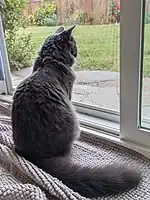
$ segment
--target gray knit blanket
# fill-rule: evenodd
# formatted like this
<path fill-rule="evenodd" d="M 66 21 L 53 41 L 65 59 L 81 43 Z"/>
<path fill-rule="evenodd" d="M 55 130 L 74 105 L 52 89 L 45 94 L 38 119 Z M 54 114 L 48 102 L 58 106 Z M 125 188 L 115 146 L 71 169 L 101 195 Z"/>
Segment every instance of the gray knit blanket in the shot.
<path fill-rule="evenodd" d="M 11 111 L 11 107 L 8 103 L 0 102 L 0 200 L 46 200 L 50 199 L 55 200 L 82 200 L 87 199 L 74 192 L 57 179 L 46 173 L 34 165 L 23 158 L 17 155 L 14 151 L 14 147 L 12 137 L 11 122 L 10 117 Z M 110 196 L 100 199 L 105 200 L 146 200 L 150 199 L 150 162 L 142 156 L 138 154 L 121 147 L 117 147 L 110 143 L 100 140 L 95 136 L 91 136 L 84 134 L 82 134 L 80 141 L 77 141 L 73 148 L 73 162 L 77 163 L 80 165 L 90 165 L 90 166 L 111 164 L 118 163 L 123 163 L 126 165 L 131 164 L 134 166 L 138 166 L 142 173 L 142 179 L 141 183 L 137 188 L 116 196 Z"/>

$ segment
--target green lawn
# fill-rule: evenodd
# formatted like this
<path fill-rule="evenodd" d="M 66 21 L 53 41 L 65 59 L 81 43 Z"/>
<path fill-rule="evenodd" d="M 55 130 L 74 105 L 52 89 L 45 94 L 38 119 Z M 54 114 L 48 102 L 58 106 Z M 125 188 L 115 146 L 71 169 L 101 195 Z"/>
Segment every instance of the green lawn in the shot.
<path fill-rule="evenodd" d="M 120 44 L 119 39 L 120 41 L 119 26 L 117 25 L 99 25 L 97 26 L 77 26 L 77 27 L 74 34 L 78 44 L 79 49 L 78 62 L 78 69 L 87 70 L 102 70 L 119 71 L 119 52 L 120 52 L 119 48 Z M 36 48 L 36 53 L 40 47 L 40 46 L 45 38 L 56 30 L 56 27 L 31 27 L 26 29 L 27 32 L 32 33 L 32 39 L 34 43 Z M 145 49 L 145 74 L 149 76 L 150 76 L 150 25 L 146 25 L 146 31 L 145 38 L 146 42 Z"/>

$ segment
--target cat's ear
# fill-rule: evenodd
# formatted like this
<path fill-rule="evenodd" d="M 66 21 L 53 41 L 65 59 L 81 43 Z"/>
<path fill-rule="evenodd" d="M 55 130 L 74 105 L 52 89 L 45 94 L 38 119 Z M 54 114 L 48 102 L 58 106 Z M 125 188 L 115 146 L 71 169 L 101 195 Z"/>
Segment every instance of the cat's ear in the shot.
<path fill-rule="evenodd" d="M 63 39 L 66 40 L 70 39 L 72 32 L 76 26 L 76 25 L 73 26 L 69 28 L 70 29 L 65 30 L 62 32 L 60 34 Z"/>
<path fill-rule="evenodd" d="M 59 27 L 55 32 L 55 34 L 58 34 L 63 32 L 64 31 L 64 27 Z"/>
<path fill-rule="evenodd" d="M 73 26 L 66 30 L 65 31 L 66 34 L 71 35 L 73 30 L 75 29 L 76 25 Z"/>

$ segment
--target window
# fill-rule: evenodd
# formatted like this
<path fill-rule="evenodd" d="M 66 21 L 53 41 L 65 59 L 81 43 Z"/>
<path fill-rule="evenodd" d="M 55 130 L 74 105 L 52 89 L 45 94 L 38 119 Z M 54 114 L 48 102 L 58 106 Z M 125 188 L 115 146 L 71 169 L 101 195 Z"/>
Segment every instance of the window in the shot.
<path fill-rule="evenodd" d="M 150 52 L 149 48 L 150 40 L 150 1 L 140 0 L 133 1 L 129 0 L 93 1 L 87 1 L 84 5 L 74 1 L 70 1 L 69 5 L 62 1 L 58 1 L 57 9 L 59 22 L 69 24 L 74 21 L 80 23 L 75 32 L 75 36 L 79 46 L 79 56 L 76 69 L 77 78 L 73 95 L 73 101 L 80 119 L 82 127 L 90 129 L 97 130 L 114 135 L 118 135 L 124 141 L 132 142 L 146 147 L 150 147 L 150 133 L 149 129 L 150 125 L 150 109 L 149 105 L 150 99 L 149 91 L 150 59 Z M 54 27 L 28 27 L 27 31 L 32 33 L 32 39 L 36 46 L 36 50 L 38 50 L 44 38 L 56 29 L 55 25 Z M 46 20 L 47 25 L 52 23 L 55 24 L 55 18 Z M 31 68 L 26 69 L 30 75 Z M 14 79 L 18 72 L 12 74 Z M 8 76 L 8 71 L 5 75 Z M 14 83 L 17 85 L 18 81 Z M 120 13 L 121 6 L 121 15 Z"/>

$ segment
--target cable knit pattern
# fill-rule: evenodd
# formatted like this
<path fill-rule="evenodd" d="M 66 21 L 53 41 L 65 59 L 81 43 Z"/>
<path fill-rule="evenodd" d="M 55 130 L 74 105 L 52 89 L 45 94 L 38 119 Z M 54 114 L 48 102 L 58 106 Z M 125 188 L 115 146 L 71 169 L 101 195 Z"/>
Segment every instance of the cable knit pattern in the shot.
<path fill-rule="evenodd" d="M 55 200 L 85 200 L 87 199 L 74 192 L 57 179 L 46 173 L 34 165 L 23 158 L 17 155 L 14 151 L 14 147 L 12 137 L 10 114 L 11 114 L 11 107 L 8 103 L 0 102 L 0 200 L 46 200 L 50 199 Z M 89 166 L 103 165 L 117 163 L 125 163 L 125 165 L 131 164 L 134 166 L 138 166 L 142 173 L 142 181 L 137 189 L 133 189 L 120 195 L 101 198 L 103 200 L 146 200 L 150 199 L 150 162 L 142 156 L 125 148 L 115 146 L 112 144 L 101 140 L 95 136 L 85 135 L 87 134 L 82 134 L 80 141 L 77 141 L 73 148 L 73 161 L 81 165 L 91 165 Z"/>

